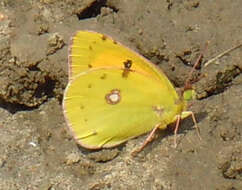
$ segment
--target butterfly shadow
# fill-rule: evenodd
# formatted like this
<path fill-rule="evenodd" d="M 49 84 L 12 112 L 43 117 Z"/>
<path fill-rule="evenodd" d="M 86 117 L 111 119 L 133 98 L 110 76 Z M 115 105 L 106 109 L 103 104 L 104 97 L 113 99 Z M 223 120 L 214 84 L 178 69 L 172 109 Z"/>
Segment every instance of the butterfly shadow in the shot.
<path fill-rule="evenodd" d="M 11 103 L 7 102 L 0 98 L 0 108 L 7 110 L 9 113 L 14 114 L 20 111 L 31 111 L 38 108 L 38 106 L 28 107 L 28 106 L 16 103 Z"/>
<path fill-rule="evenodd" d="M 174 138 L 174 131 L 176 123 L 175 123 L 168 125 L 166 130 L 158 130 L 156 133 L 156 138 L 151 142 L 150 142 L 144 150 L 145 154 L 151 153 L 153 148 L 155 148 L 161 144 L 162 139 L 168 136 L 173 136 Z M 178 135 L 183 133 L 184 137 L 188 132 L 192 130 L 196 130 L 194 127 L 194 123 L 192 119 L 192 117 L 188 117 L 182 120 L 181 120 L 178 131 Z M 202 112 L 200 113 L 196 113 L 195 116 L 197 122 L 197 126 L 199 127 L 199 123 L 207 117 L 207 112 Z M 150 146 L 151 148 L 146 148 Z M 178 141 L 178 145 L 179 147 L 179 143 Z"/>
<path fill-rule="evenodd" d="M 125 146 L 125 143 L 123 143 L 119 145 L 111 148 L 93 149 L 87 149 L 80 146 L 78 146 L 79 150 L 89 159 L 99 163 L 105 163 L 110 161 L 116 158 L 120 154 L 122 150 Z"/>
<path fill-rule="evenodd" d="M 179 125 L 178 134 L 185 134 L 183 135 L 187 134 L 187 132 L 195 129 L 195 125 L 194 121 L 193 121 L 191 116 L 188 117 L 183 119 L 182 119 Z M 194 114 L 196 119 L 197 125 L 199 128 L 199 123 L 206 118 L 208 114 L 206 113 L 208 112 L 202 112 Z M 173 134 L 170 135 L 174 135 L 175 123 L 172 124 L 167 127 L 168 131 L 169 131 Z"/>

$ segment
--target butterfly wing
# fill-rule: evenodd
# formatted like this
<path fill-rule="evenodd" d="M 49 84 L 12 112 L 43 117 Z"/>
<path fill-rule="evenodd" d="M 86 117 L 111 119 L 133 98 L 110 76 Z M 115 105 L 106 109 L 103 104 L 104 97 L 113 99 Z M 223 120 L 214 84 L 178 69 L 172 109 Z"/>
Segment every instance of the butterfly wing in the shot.
<path fill-rule="evenodd" d="M 155 79 L 141 73 L 135 71 L 129 72 L 127 76 L 123 75 L 124 70 L 116 68 L 100 68 L 98 69 L 91 69 L 76 76 L 75 79 L 70 82 L 65 92 L 64 103 L 63 105 L 66 119 L 70 128 L 79 144 L 87 148 L 94 149 L 105 147 L 110 147 L 115 146 L 129 139 L 151 131 L 156 125 L 160 125 L 160 128 L 165 128 L 167 124 L 169 124 L 179 112 L 179 105 L 175 104 L 178 100 L 176 96 L 172 96 L 166 85 L 159 82 Z"/>
<path fill-rule="evenodd" d="M 126 47 L 120 43 L 114 40 L 108 36 L 98 33 L 89 31 L 79 31 L 72 37 L 69 55 L 69 76 L 71 80 L 77 75 L 82 72 L 87 71 L 94 68 L 106 68 L 110 67 L 124 69 L 124 63 L 130 62 L 132 64 L 131 69 L 148 76 L 159 81 L 164 85 L 166 85 L 173 97 L 177 95 L 172 85 L 163 72 L 157 67 L 146 59 L 130 49 Z"/>

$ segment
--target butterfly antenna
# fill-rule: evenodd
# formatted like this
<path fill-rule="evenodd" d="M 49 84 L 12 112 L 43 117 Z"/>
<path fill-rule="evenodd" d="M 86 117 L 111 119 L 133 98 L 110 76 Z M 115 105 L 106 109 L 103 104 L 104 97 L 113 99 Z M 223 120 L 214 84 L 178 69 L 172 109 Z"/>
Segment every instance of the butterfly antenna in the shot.
<path fill-rule="evenodd" d="M 185 83 L 184 89 L 191 89 L 191 82 L 192 74 L 197 67 L 200 63 L 200 62 L 203 57 L 205 52 L 207 51 L 208 47 L 209 41 L 207 41 L 203 50 L 200 54 L 192 68 Z"/>

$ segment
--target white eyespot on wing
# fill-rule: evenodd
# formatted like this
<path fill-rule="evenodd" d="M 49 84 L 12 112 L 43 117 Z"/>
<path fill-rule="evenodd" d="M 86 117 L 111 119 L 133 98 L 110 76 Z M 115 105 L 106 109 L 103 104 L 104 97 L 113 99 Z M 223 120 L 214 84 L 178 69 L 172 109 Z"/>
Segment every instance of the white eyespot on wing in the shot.
<path fill-rule="evenodd" d="M 120 102 L 121 98 L 120 90 L 116 89 L 113 89 L 112 91 L 107 94 L 106 93 L 105 99 L 107 103 L 112 105 L 116 104 Z"/>

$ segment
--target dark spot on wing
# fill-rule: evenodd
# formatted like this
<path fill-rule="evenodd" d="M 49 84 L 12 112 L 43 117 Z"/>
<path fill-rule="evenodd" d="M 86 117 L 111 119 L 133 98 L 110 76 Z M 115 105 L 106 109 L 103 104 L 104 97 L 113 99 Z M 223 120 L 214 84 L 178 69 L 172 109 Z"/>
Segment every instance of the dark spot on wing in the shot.
<path fill-rule="evenodd" d="M 88 84 L 88 88 L 92 88 L 92 84 Z"/>
<path fill-rule="evenodd" d="M 107 75 L 106 73 L 105 73 L 101 75 L 100 79 L 102 79 L 102 80 L 106 79 Z"/>
<path fill-rule="evenodd" d="M 127 60 L 123 62 L 125 69 L 130 69 L 132 65 L 132 60 L 128 59 Z"/>
<path fill-rule="evenodd" d="M 161 117 L 164 111 L 164 109 L 160 106 L 152 106 L 153 111 L 160 117 Z"/>
<path fill-rule="evenodd" d="M 122 77 L 127 78 L 130 71 L 131 71 L 132 63 L 133 63 L 132 60 L 128 59 L 127 60 L 123 62 L 124 66 L 124 71 L 123 69 Z"/>
<path fill-rule="evenodd" d="M 104 35 L 103 34 L 101 39 L 104 41 L 108 38 Z"/>
<path fill-rule="evenodd" d="M 92 68 L 93 66 L 90 64 L 88 64 L 88 68 Z"/>

